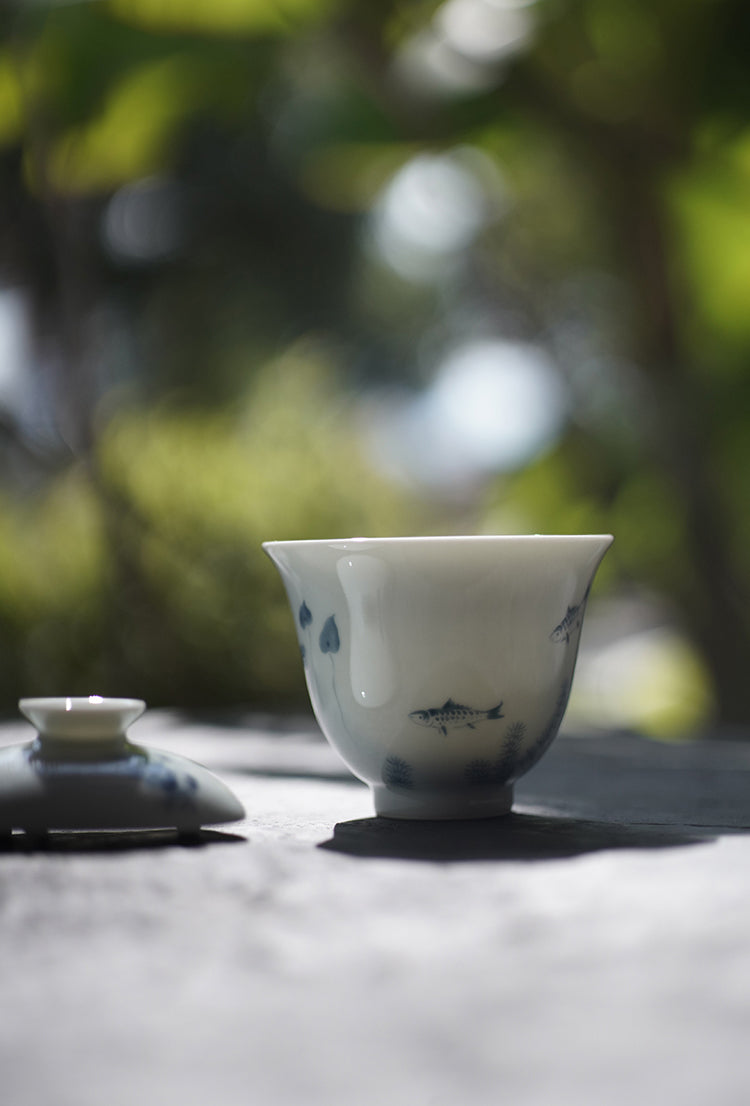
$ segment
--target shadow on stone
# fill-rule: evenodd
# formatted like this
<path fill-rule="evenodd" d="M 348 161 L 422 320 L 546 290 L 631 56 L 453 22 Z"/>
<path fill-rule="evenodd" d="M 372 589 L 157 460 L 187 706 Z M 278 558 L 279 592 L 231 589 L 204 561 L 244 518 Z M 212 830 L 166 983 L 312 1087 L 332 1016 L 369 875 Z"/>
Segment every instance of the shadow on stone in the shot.
<path fill-rule="evenodd" d="M 246 843 L 246 838 L 238 834 L 210 829 L 201 829 L 191 834 L 168 829 L 159 830 L 53 831 L 36 834 L 21 832 L 0 836 L 0 853 L 29 853 L 33 852 L 66 853 L 119 852 L 165 848 L 199 848 L 213 845 Z"/>
<path fill-rule="evenodd" d="M 335 826 L 332 839 L 319 843 L 321 848 L 354 856 L 439 861 L 468 861 L 485 860 L 530 861 L 562 859 L 598 851 L 616 849 L 655 849 L 707 843 L 713 838 L 687 834 L 671 828 L 589 821 L 560 817 L 513 813 L 506 817 L 460 821 L 403 821 L 376 817 L 340 823 Z"/>

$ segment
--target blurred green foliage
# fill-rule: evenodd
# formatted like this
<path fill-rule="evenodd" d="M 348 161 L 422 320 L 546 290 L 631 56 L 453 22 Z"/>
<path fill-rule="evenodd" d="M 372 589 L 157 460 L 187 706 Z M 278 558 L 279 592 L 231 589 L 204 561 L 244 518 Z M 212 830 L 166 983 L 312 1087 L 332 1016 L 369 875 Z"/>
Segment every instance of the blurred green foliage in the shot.
<path fill-rule="evenodd" d="M 77 466 L 63 473 L 32 498 L 3 504 L 0 538 L 0 613 L 6 661 L 0 674 L 0 694 L 10 699 L 20 686 L 43 695 L 68 687 L 71 694 L 132 688 L 153 703 L 200 707 L 252 703 L 258 706 L 303 705 L 302 669 L 279 576 L 259 548 L 265 539 L 370 531 L 374 519 L 383 533 L 409 533 L 430 523 L 427 516 L 375 474 L 362 458 L 360 442 L 334 373 L 314 348 L 296 347 L 254 374 L 252 391 L 244 401 L 214 412 L 170 400 L 150 407 L 123 405 L 101 434 L 92 467 Z"/>
<path fill-rule="evenodd" d="M 699 663 L 722 721 L 748 722 L 744 659 L 750 650 L 750 560 L 746 502 L 750 486 L 750 128 L 750 10 L 744 0 L 541 0 L 505 5 L 482 0 L 105 0 L 60 4 L 37 1 L 0 10 L 0 290 L 22 288 L 29 310 L 28 394 L 21 404 L 0 397 L 0 620 L 3 639 L 0 705 L 33 691 L 129 691 L 162 703 L 300 702 L 301 680 L 280 586 L 258 548 L 264 538 L 449 530 L 612 530 L 618 539 L 597 586 L 644 590 L 662 600 Z M 566 386 L 565 428 L 528 462 L 439 495 L 376 475 L 364 452 L 361 396 L 423 394 L 445 349 L 487 332 L 545 348 Z M 435 252 L 418 280 L 389 263 L 376 240 L 378 212 L 399 173 L 422 155 L 450 156 L 472 178 L 484 216 L 453 252 Z"/>

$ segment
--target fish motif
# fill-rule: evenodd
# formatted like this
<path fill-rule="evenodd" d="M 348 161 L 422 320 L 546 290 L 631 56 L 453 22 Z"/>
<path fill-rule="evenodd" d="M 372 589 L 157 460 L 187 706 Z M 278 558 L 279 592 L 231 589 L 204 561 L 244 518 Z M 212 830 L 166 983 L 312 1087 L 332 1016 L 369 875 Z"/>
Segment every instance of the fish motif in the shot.
<path fill-rule="evenodd" d="M 550 634 L 550 640 L 556 643 L 563 642 L 568 643 L 572 632 L 580 626 L 582 617 L 580 604 L 572 607 L 569 606 L 563 619 Z"/>
<path fill-rule="evenodd" d="M 586 593 L 580 603 L 574 606 L 569 606 L 563 619 L 554 629 L 549 636 L 551 641 L 558 643 L 560 642 L 569 643 L 571 635 L 574 631 L 580 627 L 583 619 L 585 607 L 589 592 L 587 588 Z"/>
<path fill-rule="evenodd" d="M 434 728 L 447 735 L 449 729 L 467 727 L 472 729 L 476 728 L 476 723 L 488 720 L 495 720 L 503 717 L 501 710 L 503 702 L 488 710 L 477 710 L 467 706 L 455 703 L 450 697 L 442 707 L 411 711 L 409 717 L 418 725 Z"/>

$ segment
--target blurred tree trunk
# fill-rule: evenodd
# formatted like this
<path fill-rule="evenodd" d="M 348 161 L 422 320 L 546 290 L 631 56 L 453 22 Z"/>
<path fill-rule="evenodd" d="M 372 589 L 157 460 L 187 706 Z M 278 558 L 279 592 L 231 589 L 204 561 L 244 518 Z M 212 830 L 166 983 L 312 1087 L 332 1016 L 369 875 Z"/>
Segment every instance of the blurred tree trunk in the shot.
<path fill-rule="evenodd" d="M 648 379 L 653 410 L 649 429 L 644 429 L 643 440 L 649 464 L 666 475 L 681 508 L 684 524 L 683 571 L 675 571 L 669 591 L 708 669 L 714 687 L 719 724 L 746 725 L 750 716 L 745 658 L 750 655 L 750 581 L 733 558 L 733 513 L 721 482 L 720 468 L 714 455 L 716 429 L 712 393 L 706 372 L 693 363 L 693 355 L 684 337 L 683 314 L 691 309 L 688 295 L 676 276 L 674 242 L 663 191 L 670 176 L 689 162 L 693 119 L 669 116 L 669 126 L 661 131 L 646 117 L 620 124 L 603 122 L 580 110 L 565 93 L 522 62 L 501 94 L 512 98 L 513 112 L 565 137 L 578 161 L 590 171 L 614 244 L 616 269 L 627 283 L 632 312 L 631 356 Z"/>
<path fill-rule="evenodd" d="M 686 574 L 675 572 L 675 579 L 691 580 L 690 589 L 675 595 L 687 625 L 707 662 L 715 689 L 721 723 L 746 723 L 749 713 L 746 658 L 750 653 L 750 592 L 746 578 L 740 576 L 733 559 L 733 520 L 713 453 L 712 396 L 681 337 L 680 312 L 691 308 L 675 285 L 668 220 L 659 198 L 664 166 L 650 166 L 637 157 L 623 156 L 613 166 L 619 186 L 609 188 L 612 224 L 617 229 L 641 331 L 634 335 L 634 355 L 649 375 L 655 408 L 651 446 L 653 463 L 664 469 L 684 511 L 685 543 L 683 555 L 691 570 Z"/>

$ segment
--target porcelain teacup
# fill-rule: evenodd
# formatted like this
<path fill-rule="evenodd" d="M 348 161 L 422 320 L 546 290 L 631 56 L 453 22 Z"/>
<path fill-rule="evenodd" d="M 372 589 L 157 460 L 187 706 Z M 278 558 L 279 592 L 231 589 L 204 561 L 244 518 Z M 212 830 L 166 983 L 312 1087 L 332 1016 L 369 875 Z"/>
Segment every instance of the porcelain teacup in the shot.
<path fill-rule="evenodd" d="M 268 542 L 263 546 L 281 574 L 293 612 L 313 711 L 326 737 L 355 775 L 371 786 L 377 815 L 423 819 L 486 817 L 507 813 L 512 807 L 514 782 L 538 761 L 557 734 L 569 698 L 584 613 L 593 577 L 612 540 L 611 534 L 373 538 Z"/>

